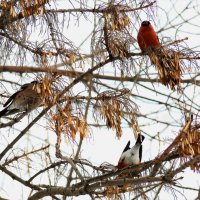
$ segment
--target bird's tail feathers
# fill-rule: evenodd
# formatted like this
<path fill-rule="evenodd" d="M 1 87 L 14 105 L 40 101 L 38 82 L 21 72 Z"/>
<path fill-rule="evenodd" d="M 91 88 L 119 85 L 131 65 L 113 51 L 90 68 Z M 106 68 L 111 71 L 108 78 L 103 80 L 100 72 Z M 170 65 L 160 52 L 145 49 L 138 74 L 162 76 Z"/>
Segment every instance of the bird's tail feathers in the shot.
<path fill-rule="evenodd" d="M 14 114 L 20 111 L 18 110 L 20 109 L 16 109 L 8 110 L 7 106 L 6 108 L 5 108 L 1 111 L 0 112 L 0 118 L 4 116 L 6 116 Z"/>
<path fill-rule="evenodd" d="M 136 144 L 141 144 L 145 138 L 142 134 L 139 134 L 137 139 Z"/>
<path fill-rule="evenodd" d="M 3 115 L 4 117 L 8 111 L 8 110 L 9 109 L 5 108 L 1 111 L 0 112 L 0 119 Z"/>

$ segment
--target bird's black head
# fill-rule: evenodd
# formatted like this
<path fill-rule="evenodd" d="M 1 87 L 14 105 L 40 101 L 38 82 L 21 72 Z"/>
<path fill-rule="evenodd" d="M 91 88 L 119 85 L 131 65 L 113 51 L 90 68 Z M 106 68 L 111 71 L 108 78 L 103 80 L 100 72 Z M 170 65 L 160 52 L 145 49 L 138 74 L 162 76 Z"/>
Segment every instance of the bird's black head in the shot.
<path fill-rule="evenodd" d="M 148 21 L 144 21 L 140 24 L 143 26 L 149 26 L 150 24 L 150 22 Z"/>

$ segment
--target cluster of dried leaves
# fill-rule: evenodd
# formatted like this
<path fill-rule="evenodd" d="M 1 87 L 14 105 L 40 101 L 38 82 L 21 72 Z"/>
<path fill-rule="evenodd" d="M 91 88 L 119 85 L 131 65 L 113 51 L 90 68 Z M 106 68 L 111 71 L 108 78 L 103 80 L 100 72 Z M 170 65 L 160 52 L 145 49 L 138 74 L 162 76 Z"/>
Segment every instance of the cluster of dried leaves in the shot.
<path fill-rule="evenodd" d="M 106 121 L 106 126 L 116 131 L 117 137 L 121 137 L 122 133 L 122 122 L 124 118 L 130 119 L 131 125 L 134 131 L 137 130 L 137 113 L 138 115 L 137 105 L 132 103 L 129 96 L 131 91 L 124 89 L 117 92 L 109 91 L 110 90 L 101 93 L 96 96 L 91 98 L 91 101 L 93 101 L 93 108 L 95 109 L 93 114 L 94 118 L 97 122 L 102 121 L 100 120 Z M 54 111 L 55 112 L 51 112 L 50 125 L 51 130 L 53 130 L 57 135 L 62 134 L 66 136 L 70 139 L 75 140 L 77 133 L 80 133 L 80 137 L 83 138 L 88 135 L 88 125 L 86 120 L 84 116 L 84 108 L 82 105 L 84 99 L 85 101 L 85 96 L 79 96 L 73 97 L 67 96 L 61 101 L 56 103 L 56 107 Z"/>
<path fill-rule="evenodd" d="M 180 64 L 180 53 L 175 51 L 164 48 L 162 48 L 158 49 L 150 50 L 150 52 L 148 52 L 148 54 L 153 65 L 155 65 L 158 71 L 161 83 L 169 87 L 173 90 L 180 89 L 181 78 L 182 72 L 182 68 Z"/>
<path fill-rule="evenodd" d="M 17 17 L 19 13 L 26 19 L 32 15 L 32 14 L 36 15 L 41 14 L 43 14 L 43 8 L 42 6 L 46 4 L 49 1 L 45 0 L 26 0 L 14 1 L 10 1 L 2 0 L 0 4 L 2 12 L 7 12 L 7 13 L 10 18 L 15 18 Z"/>
<path fill-rule="evenodd" d="M 44 13 L 43 8 L 43 4 L 44 6 L 47 2 L 48 4 L 48 0 L 20 0 L 19 3 L 22 14 L 23 15 L 25 19 L 29 18 L 30 16 L 34 14 L 35 16 L 36 14 L 36 16 Z"/>
<path fill-rule="evenodd" d="M 191 126 L 189 127 L 187 131 L 185 131 L 182 133 L 182 137 L 180 138 L 179 147 L 180 155 L 183 156 L 183 160 L 191 159 L 192 157 L 200 155 L 200 126 L 199 124 L 195 124 L 197 125 Z M 196 171 L 200 173 L 200 160 L 196 161 L 198 162 L 193 163 L 190 167 Z"/>
<path fill-rule="evenodd" d="M 125 58 L 126 56 L 131 43 L 133 43 L 133 39 L 130 35 L 129 33 L 131 21 L 127 14 L 124 12 L 119 12 L 118 9 L 122 6 L 114 6 L 110 5 L 106 10 L 106 11 L 103 16 L 104 21 L 103 32 L 106 49 L 109 54 L 109 56 L 114 57 Z"/>
<path fill-rule="evenodd" d="M 88 125 L 83 116 L 77 116 L 73 115 L 72 110 L 71 103 L 69 100 L 69 102 L 65 104 L 63 108 L 58 106 L 57 105 L 56 112 L 52 117 L 52 122 L 54 122 L 50 124 L 51 127 L 57 135 L 63 134 L 69 138 L 70 139 L 75 140 L 76 134 L 80 132 L 80 136 L 82 139 L 87 135 L 88 131 Z"/>
<path fill-rule="evenodd" d="M 126 9 L 126 7 L 122 5 L 118 4 L 119 5 L 112 5 L 112 4 L 107 7 L 106 7 L 101 19 L 100 20 L 100 24 L 99 29 L 97 32 L 98 38 L 96 42 L 96 51 L 101 52 L 102 52 L 100 56 L 106 57 L 108 53 L 109 57 L 117 57 L 121 59 L 127 58 L 126 57 L 132 43 L 133 45 L 134 42 L 134 38 L 132 37 L 130 32 L 131 28 L 131 20 L 127 13 L 126 12 L 122 12 L 123 9 Z"/>
<path fill-rule="evenodd" d="M 17 28 L 24 28 L 24 24 L 25 25 L 20 19 L 26 18 L 24 19 L 27 19 L 31 17 L 29 16 L 33 16 L 33 17 L 38 15 L 43 14 L 43 6 L 49 1 L 45 0 L 26 0 L 14 1 L 10 1 L 2 0 L 0 3 L 1 13 L 1 17 L 3 20 L 1 26 L 6 25 L 6 28 L 10 31 L 15 31 L 12 33 L 16 34 L 15 30 L 17 30 Z"/>
<path fill-rule="evenodd" d="M 137 115 L 137 105 L 132 103 L 130 100 L 129 95 L 130 95 L 130 91 L 126 89 L 122 89 L 124 90 L 119 90 L 118 92 L 108 91 L 103 92 L 97 96 L 97 100 L 96 104 L 97 110 L 99 110 L 100 115 L 106 122 L 106 126 L 109 128 L 113 128 L 111 129 L 116 130 L 116 133 L 117 137 L 121 137 L 122 133 L 122 127 L 121 129 L 122 122 L 123 116 L 124 118 L 125 113 L 129 113 L 127 120 L 129 117 L 132 124 L 133 129 L 135 126 L 134 122 L 136 121 Z"/>
<path fill-rule="evenodd" d="M 39 78 L 39 82 L 41 82 L 40 93 L 44 103 L 44 107 L 48 107 L 49 105 L 53 105 L 57 103 L 59 100 L 58 101 L 57 96 L 58 94 L 60 89 L 59 86 L 59 80 L 60 82 L 59 76 L 55 76 L 54 74 L 49 74 L 45 76 Z"/>

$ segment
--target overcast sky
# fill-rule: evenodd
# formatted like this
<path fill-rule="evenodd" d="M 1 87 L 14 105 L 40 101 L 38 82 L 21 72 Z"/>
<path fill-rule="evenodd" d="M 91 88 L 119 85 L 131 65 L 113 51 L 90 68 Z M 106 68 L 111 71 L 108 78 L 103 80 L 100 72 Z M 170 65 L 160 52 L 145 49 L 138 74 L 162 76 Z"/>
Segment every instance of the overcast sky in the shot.
<path fill-rule="evenodd" d="M 98 166 L 104 162 L 107 162 L 116 165 L 123 150 L 129 139 L 132 146 L 135 142 L 134 135 L 132 129 L 128 127 L 125 122 L 123 125 L 123 136 L 119 139 L 116 137 L 115 132 L 104 127 L 97 129 L 91 128 L 91 133 L 89 137 L 84 140 L 84 144 L 81 153 L 81 158 L 85 158 L 89 160 L 94 164 Z M 66 34 L 77 46 L 81 46 L 82 52 L 89 53 L 90 41 L 90 37 L 83 43 L 84 40 L 91 34 L 92 28 L 92 18 L 91 22 L 83 20 L 78 24 L 71 22 L 68 30 L 66 30 Z M 55 152 L 54 143 L 55 145 L 56 138 L 55 134 L 42 127 L 46 125 L 42 119 L 38 124 L 31 129 L 31 131 L 16 145 L 21 149 L 27 146 L 27 138 L 35 147 L 40 146 L 47 139 L 52 145 L 50 151 Z M 146 135 L 143 144 L 143 161 L 147 161 L 156 157 L 169 143 L 168 139 L 173 139 L 180 129 L 181 128 L 172 127 L 162 132 L 161 137 L 164 142 L 158 143 L 157 141 L 153 141 Z M 167 19 L 165 14 L 162 10 L 166 10 L 168 15 L 169 20 L 174 18 L 177 12 L 181 10 L 188 1 L 186 0 L 182 0 L 176 1 L 175 7 L 171 7 L 170 1 L 160 0 L 157 5 L 163 9 L 156 10 L 154 21 L 151 22 L 157 31 L 166 24 Z M 199 37 L 200 31 L 200 27 L 191 26 L 190 24 L 182 25 L 177 35 L 176 32 L 178 30 L 172 29 L 164 31 L 159 37 L 160 39 L 164 38 L 173 40 L 188 37 L 187 44 L 191 47 L 197 46 L 197 37 Z M 2 173 L 1 172 L 0 184 L 0 188 L 5 188 L 6 191 L 0 191 L 0 195 L 10 197 L 11 200 L 18 200 L 25 199 L 28 195 L 29 189 L 23 187 L 15 181 L 11 180 L 9 177 Z M 194 187 L 198 189 L 200 186 L 199 174 L 194 173 L 189 170 L 185 170 L 183 174 L 180 174 L 185 178 L 180 182 L 187 186 L 189 181 L 189 187 Z M 1 129 L 1 137 L 4 138 L 0 143 L 0 149 L 3 149 L 5 139 L 11 141 L 18 133 L 17 129 L 21 130 L 21 127 L 26 125 L 29 122 L 23 119 L 23 123 L 16 124 L 13 134 L 6 129 Z M 158 109 L 157 105 L 147 103 L 139 101 L 139 109 L 142 114 L 150 113 Z M 141 127 L 142 130 L 153 136 L 163 129 L 159 124 L 153 124 L 155 125 Z M 70 155 L 75 144 L 66 143 L 62 144 L 64 152 L 68 155 Z M 187 189 L 184 194 L 189 199 L 194 199 L 198 194 Z M 162 112 L 158 117 L 166 121 L 171 121 L 172 119 L 167 112 Z M 172 199 L 172 194 L 168 191 L 163 191 L 162 194 L 164 199 Z M 174 117 L 180 121 L 184 122 L 184 117 L 174 111 Z M 138 89 L 134 87 L 133 83 L 127 83 L 126 86 L 133 89 L 136 94 Z M 147 123 L 144 118 L 139 118 L 139 126 Z M 157 88 L 162 91 L 168 93 L 168 89 L 160 85 Z M 191 12 L 186 12 L 185 18 L 191 17 L 194 13 L 190 11 Z M 88 200 L 88 196 L 83 197 L 81 196 L 73 199 Z M 144 16 L 143 20 L 149 20 L 148 16 L 143 13 L 140 14 Z M 199 18 L 194 18 L 193 23 L 199 24 Z M 140 22 L 136 22 L 135 26 L 139 27 Z M 58 4 L 62 3 L 65 5 L 64 1 L 58 1 Z M 137 34 L 134 30 L 133 32 L 135 39 Z M 109 68 L 104 70 L 112 74 L 114 72 L 109 72 Z M 179 18 L 172 23 L 177 23 L 180 18 Z M 8 186 L 10 189 L 8 195 L 7 190 Z M 179 199 L 184 199 L 180 194 Z M 16 75 L 8 75 L 13 78 Z M 92 114 L 88 115 L 92 120 Z M 190 34 L 191 33 L 198 33 L 198 35 Z M 26 78 L 27 82 L 32 79 Z M 22 192 L 24 194 L 23 199 L 21 196 Z M 189 96 L 193 94 L 188 91 Z M 154 98 L 161 98 L 158 95 Z M 11 88 L 11 90 L 15 91 L 15 88 Z M 33 118 L 30 116 L 29 120 Z M 153 95 L 151 92 L 149 95 Z"/>

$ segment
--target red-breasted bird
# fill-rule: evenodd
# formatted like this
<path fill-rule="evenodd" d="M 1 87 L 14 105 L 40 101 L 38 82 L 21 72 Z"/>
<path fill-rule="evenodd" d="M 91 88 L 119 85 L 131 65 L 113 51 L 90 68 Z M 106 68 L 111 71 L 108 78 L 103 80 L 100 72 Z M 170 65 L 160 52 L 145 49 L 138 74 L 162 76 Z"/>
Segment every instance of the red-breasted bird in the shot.
<path fill-rule="evenodd" d="M 142 51 L 145 51 L 149 49 L 150 48 L 160 48 L 161 46 L 157 35 L 154 29 L 150 23 L 149 21 L 143 21 L 141 24 L 141 26 L 138 33 L 137 39 L 139 46 Z"/>
<path fill-rule="evenodd" d="M 139 134 L 137 140 L 135 144 L 131 149 L 130 146 L 130 142 L 129 140 L 125 148 L 122 153 L 118 163 L 117 168 L 120 169 L 127 167 L 131 165 L 139 164 L 141 162 L 142 156 L 142 143 L 145 137 L 143 135 Z"/>
<path fill-rule="evenodd" d="M 5 107 L 4 109 L 0 111 L 0 118 L 4 116 L 11 115 L 20 112 L 25 112 L 23 111 L 29 112 L 36 108 L 37 107 L 42 103 L 42 99 L 40 95 L 40 91 L 39 90 L 41 85 L 42 84 L 37 81 L 33 81 L 33 82 L 22 85 L 19 91 L 16 92 L 12 95 L 9 98 L 3 106 L 4 107 Z"/>
<path fill-rule="evenodd" d="M 172 50 L 167 49 L 161 46 L 161 45 L 158 38 L 156 33 L 153 27 L 149 21 L 143 21 L 140 28 L 137 36 L 137 40 L 140 48 L 143 52 L 147 52 L 149 56 L 152 63 L 153 64 L 157 67 L 160 78 L 161 83 L 170 87 L 173 91 L 177 85 L 178 88 L 181 81 L 181 73 L 182 73 L 179 60 L 179 54 Z"/>

